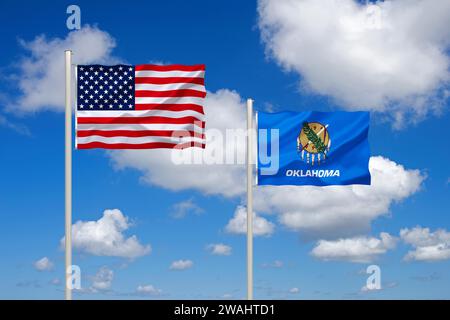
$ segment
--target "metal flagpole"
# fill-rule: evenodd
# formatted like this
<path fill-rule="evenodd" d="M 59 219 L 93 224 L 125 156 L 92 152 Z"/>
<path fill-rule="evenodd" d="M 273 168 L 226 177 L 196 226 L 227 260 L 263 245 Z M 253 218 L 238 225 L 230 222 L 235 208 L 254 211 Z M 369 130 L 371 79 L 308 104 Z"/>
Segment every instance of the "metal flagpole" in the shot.
<path fill-rule="evenodd" d="M 247 300 L 253 300 L 253 192 L 253 144 L 253 99 L 247 99 L 247 159 Z"/>
<path fill-rule="evenodd" d="M 72 55 L 72 50 L 66 50 L 65 53 L 65 300 L 72 300 L 71 282 L 72 250 L 72 234 L 71 230 L 72 224 L 72 117 L 71 94 L 71 71 L 72 65 L 71 61 Z"/>

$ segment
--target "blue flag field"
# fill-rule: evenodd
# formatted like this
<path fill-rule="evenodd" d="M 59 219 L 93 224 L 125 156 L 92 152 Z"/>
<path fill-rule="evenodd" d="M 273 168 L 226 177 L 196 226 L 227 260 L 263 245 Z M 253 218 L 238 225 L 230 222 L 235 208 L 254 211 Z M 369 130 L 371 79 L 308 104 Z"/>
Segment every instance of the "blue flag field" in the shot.
<path fill-rule="evenodd" d="M 368 139 L 369 122 L 370 116 L 368 112 L 302 112 L 258 113 L 258 185 L 313 185 L 317 186 L 358 184 L 369 185 L 371 181 L 368 165 L 370 154 Z"/>

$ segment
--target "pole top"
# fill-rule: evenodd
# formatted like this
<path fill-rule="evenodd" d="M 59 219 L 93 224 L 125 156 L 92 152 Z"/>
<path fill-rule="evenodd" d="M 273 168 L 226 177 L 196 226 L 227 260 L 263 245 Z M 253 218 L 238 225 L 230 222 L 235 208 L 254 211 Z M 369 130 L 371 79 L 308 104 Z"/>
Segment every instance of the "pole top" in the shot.
<path fill-rule="evenodd" d="M 72 53 L 72 50 L 68 49 L 66 49 L 65 52 L 69 52 Z"/>

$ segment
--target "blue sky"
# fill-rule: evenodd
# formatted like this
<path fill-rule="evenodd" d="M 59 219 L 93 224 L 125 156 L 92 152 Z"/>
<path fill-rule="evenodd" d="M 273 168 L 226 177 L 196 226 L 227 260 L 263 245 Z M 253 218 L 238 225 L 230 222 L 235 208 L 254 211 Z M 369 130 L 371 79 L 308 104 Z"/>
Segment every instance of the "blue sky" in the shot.
<path fill-rule="evenodd" d="M 379 4 L 382 20 L 378 29 L 351 30 L 370 6 L 345 0 L 341 9 L 324 0 L 319 10 L 309 1 L 300 1 L 292 8 L 284 1 L 172 1 L 79 1 L 83 29 L 70 36 L 66 24 L 68 2 L 31 2 L 1 1 L 0 17 L 6 27 L 0 31 L 2 43 L 0 73 L 0 130 L 2 136 L 0 178 L 0 254 L 0 299 L 63 299 L 64 252 L 59 247 L 64 231 L 64 120 L 61 82 L 64 69 L 52 75 L 53 55 L 63 55 L 62 46 L 74 43 L 74 59 L 82 47 L 87 63 L 122 61 L 133 64 L 156 62 L 206 65 L 206 86 L 208 91 L 210 124 L 226 127 L 228 121 L 239 124 L 245 116 L 243 100 L 252 96 L 257 110 L 271 111 L 336 110 L 372 110 L 369 139 L 372 155 L 376 156 L 377 184 L 361 191 L 324 188 L 264 189 L 255 193 L 257 214 L 263 221 L 263 235 L 255 238 L 255 299 L 371 299 L 450 298 L 450 276 L 449 159 L 448 137 L 449 20 L 438 5 L 421 10 L 428 2 L 399 0 L 390 5 Z M 106 209 L 120 209 L 120 220 L 128 216 L 127 230 L 118 231 L 125 238 L 136 235 L 139 249 L 151 245 L 151 251 L 132 258 L 113 253 L 106 257 L 85 243 L 75 250 L 74 261 L 82 270 L 82 290 L 73 296 L 78 299 L 189 299 L 244 298 L 246 290 L 246 237 L 226 225 L 236 216 L 243 201 L 244 170 L 221 168 L 196 168 L 193 172 L 202 183 L 191 181 L 192 175 L 173 178 L 171 165 L 158 151 L 111 153 L 100 150 L 74 151 L 73 164 L 73 220 L 87 222 L 101 219 Z M 381 267 L 383 289 L 367 292 L 361 289 L 366 283 L 366 268 L 373 263 Z M 232 248 L 229 255 L 214 254 L 206 247 L 211 244 L 224 244 Z M 170 270 L 171 263 L 179 260 L 192 261 L 192 267 L 181 270 Z M 318 29 L 325 18 L 343 23 L 343 27 Z M 420 12 L 421 27 L 401 14 L 405 12 Z M 99 49 L 83 46 L 92 34 Z M 34 96 L 26 88 L 31 82 L 40 94 Z M 309 192 L 315 192 L 317 200 L 307 204 Z M 317 224 L 306 222 L 319 216 Z M 325 250 L 326 244 L 334 248 L 331 253 Z M 173 218 L 181 210 L 185 217 Z M 316 14 L 314 24 L 307 17 Z M 380 41 L 379 34 L 392 41 Z M 108 270 L 106 279 L 99 270 Z M 380 233 L 389 235 L 385 242 Z"/>

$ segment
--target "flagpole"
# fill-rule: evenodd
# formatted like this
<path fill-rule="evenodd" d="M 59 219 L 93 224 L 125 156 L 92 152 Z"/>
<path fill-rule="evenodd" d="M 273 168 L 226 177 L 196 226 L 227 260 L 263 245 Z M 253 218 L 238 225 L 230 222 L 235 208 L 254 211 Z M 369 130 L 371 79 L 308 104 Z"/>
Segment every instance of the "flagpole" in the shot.
<path fill-rule="evenodd" d="M 247 162 L 247 230 L 247 300 L 253 300 L 253 192 L 253 144 L 253 99 L 247 99 Z"/>
<path fill-rule="evenodd" d="M 65 53 L 65 300 L 72 300 L 72 293 L 70 285 L 71 281 L 72 251 L 72 234 L 71 230 L 72 226 L 72 117 L 71 94 L 71 71 L 72 65 L 71 61 L 72 55 L 72 50 L 66 50 Z"/>

